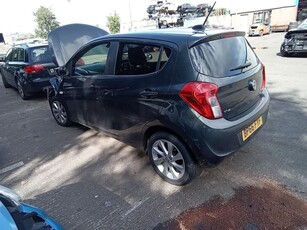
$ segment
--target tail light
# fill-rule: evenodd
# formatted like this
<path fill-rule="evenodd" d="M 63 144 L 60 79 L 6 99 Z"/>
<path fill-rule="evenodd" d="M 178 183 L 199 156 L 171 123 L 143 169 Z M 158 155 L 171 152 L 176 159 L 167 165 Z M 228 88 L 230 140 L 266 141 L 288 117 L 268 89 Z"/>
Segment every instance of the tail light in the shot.
<path fill-rule="evenodd" d="M 261 91 L 264 90 L 264 89 L 266 85 L 266 76 L 265 67 L 263 64 L 262 75 L 262 82 Z"/>
<path fill-rule="evenodd" d="M 180 97 L 190 106 L 197 112 L 201 115 L 209 119 L 217 119 L 223 117 L 220 105 L 218 100 L 217 97 L 218 86 L 212 83 L 200 82 L 188 82 L 182 89 L 179 94 Z"/>
<path fill-rule="evenodd" d="M 33 74 L 43 70 L 44 68 L 44 66 L 42 65 L 32 65 L 28 66 L 25 66 L 24 69 L 25 73 L 29 74 Z"/>

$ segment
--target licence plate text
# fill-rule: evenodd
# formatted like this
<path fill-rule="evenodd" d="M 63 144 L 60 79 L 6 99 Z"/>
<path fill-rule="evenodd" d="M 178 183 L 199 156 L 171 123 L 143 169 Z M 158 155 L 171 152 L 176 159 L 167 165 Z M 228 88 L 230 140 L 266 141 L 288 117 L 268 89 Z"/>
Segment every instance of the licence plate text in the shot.
<path fill-rule="evenodd" d="M 242 140 L 244 141 L 254 133 L 263 123 L 262 116 L 259 117 L 259 118 L 246 128 L 243 130 L 242 131 Z"/>

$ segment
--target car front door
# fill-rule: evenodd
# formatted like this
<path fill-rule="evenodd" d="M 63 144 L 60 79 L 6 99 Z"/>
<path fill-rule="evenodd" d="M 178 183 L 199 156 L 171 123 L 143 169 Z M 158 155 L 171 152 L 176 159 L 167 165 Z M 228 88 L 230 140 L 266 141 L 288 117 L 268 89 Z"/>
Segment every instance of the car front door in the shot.
<path fill-rule="evenodd" d="M 91 44 L 85 48 L 70 62 L 69 66 L 71 74 L 68 76 L 63 77 L 61 85 L 62 93 L 61 97 L 63 97 L 70 113 L 71 119 L 80 123 L 92 127 L 95 120 L 95 113 L 97 109 L 95 107 L 97 98 L 96 91 L 94 84 L 97 80 L 107 77 L 109 72 L 109 54 L 111 45 L 110 42 L 101 42 L 97 43 Z"/>
<path fill-rule="evenodd" d="M 10 49 L 7 53 L 5 58 L 5 62 L 2 67 L 2 73 L 6 80 L 9 84 L 14 86 L 16 85 L 14 77 L 14 73 L 12 69 L 12 63 L 14 54 L 16 57 L 17 55 L 17 49 Z"/>

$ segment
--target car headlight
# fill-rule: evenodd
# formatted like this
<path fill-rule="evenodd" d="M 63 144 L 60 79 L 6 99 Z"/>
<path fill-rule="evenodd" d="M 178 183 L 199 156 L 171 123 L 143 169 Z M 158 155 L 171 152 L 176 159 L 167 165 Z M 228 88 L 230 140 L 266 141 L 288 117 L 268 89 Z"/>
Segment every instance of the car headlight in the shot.
<path fill-rule="evenodd" d="M 285 42 L 286 43 L 290 42 L 293 38 L 291 35 L 285 35 L 284 43 Z"/>
<path fill-rule="evenodd" d="M 8 197 L 16 206 L 20 205 L 21 198 L 17 193 L 10 189 L 0 185 L 0 194 L 2 194 L 4 196 Z"/>

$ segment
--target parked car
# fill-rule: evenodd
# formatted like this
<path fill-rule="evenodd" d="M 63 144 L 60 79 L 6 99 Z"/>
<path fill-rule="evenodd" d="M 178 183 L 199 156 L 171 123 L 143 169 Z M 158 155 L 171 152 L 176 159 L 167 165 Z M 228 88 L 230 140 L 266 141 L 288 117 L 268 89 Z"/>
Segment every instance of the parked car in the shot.
<path fill-rule="evenodd" d="M 175 14 L 177 10 L 177 5 L 173 4 L 175 3 L 168 2 L 166 2 L 162 4 L 161 5 L 156 7 L 156 11 L 159 11 L 160 13 Z"/>
<path fill-rule="evenodd" d="M 177 12 L 181 14 L 191 14 L 196 13 L 197 9 L 197 7 L 189 3 L 184 3 L 186 4 L 179 5 L 177 9 Z"/>
<path fill-rule="evenodd" d="M 44 87 L 51 85 L 49 81 L 54 72 L 53 70 L 55 65 L 52 61 L 51 55 L 48 44 L 24 44 L 15 46 L 8 50 L 4 59 L 2 58 L 4 62 L 0 67 L 0 74 L 5 88 L 14 87 L 18 89 L 19 94 L 22 99 L 27 99 L 35 93 L 42 91 Z"/>
<path fill-rule="evenodd" d="M 306 19 L 295 29 L 290 30 L 285 34 L 285 38 L 284 41 L 281 45 L 280 50 L 280 54 L 283 56 L 291 56 L 295 54 L 296 53 L 307 53 L 307 39 L 306 41 L 307 33 L 307 19 Z"/>
<path fill-rule="evenodd" d="M 156 12 L 156 6 L 154 3 L 153 5 L 149 5 L 147 9 L 147 13 L 151 15 L 151 14 L 155 14 Z"/>
<path fill-rule="evenodd" d="M 206 3 L 201 3 L 203 4 L 199 4 L 195 7 L 197 7 L 197 12 L 201 13 L 205 13 L 206 10 L 208 10 L 208 13 L 211 9 L 211 5 L 210 5 Z"/>
<path fill-rule="evenodd" d="M 0 223 L 1 229 L 6 230 L 41 230 L 63 230 L 62 226 L 50 217 L 42 210 L 26 204 L 22 203 L 19 195 L 13 191 L 5 187 L 0 185 Z"/>
<path fill-rule="evenodd" d="M 296 21 L 291 22 L 289 23 L 287 31 L 294 29 L 296 29 L 298 26 L 298 22 Z"/>
<path fill-rule="evenodd" d="M 59 65 L 58 76 L 51 80 L 53 86 L 48 91 L 48 98 L 52 114 L 58 124 L 62 126 L 68 126 L 76 122 L 103 132 L 119 140 L 147 152 L 154 170 L 165 180 L 176 185 L 184 185 L 196 176 L 204 162 L 216 162 L 237 150 L 251 139 L 264 125 L 267 120 L 269 104 L 269 95 L 265 86 L 266 80 L 265 69 L 246 40 L 244 32 L 216 30 L 170 29 L 133 33 L 108 35 L 105 31 L 95 27 L 81 24 L 61 26 L 49 33 L 49 44 Z M 84 65 L 75 65 L 80 58 L 84 61 Z"/>
<path fill-rule="evenodd" d="M 2 33 L 0 33 L 0 43 L 5 43 L 4 37 Z"/>

